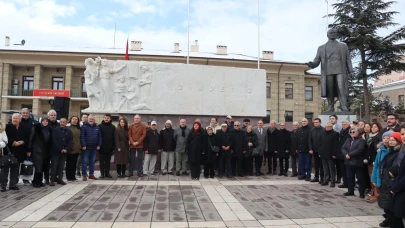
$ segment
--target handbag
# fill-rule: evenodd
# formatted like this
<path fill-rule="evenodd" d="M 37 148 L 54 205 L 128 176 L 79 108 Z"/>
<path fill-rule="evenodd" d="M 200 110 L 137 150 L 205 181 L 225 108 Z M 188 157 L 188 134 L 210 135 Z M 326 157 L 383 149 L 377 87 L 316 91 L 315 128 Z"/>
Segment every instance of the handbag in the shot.
<path fill-rule="evenodd" d="M 7 154 L 0 157 L 0 168 L 8 168 L 13 166 L 17 166 L 18 165 L 18 161 L 17 160 L 13 154 Z"/>
<path fill-rule="evenodd" d="M 28 158 L 20 165 L 20 175 L 26 176 L 30 176 L 34 174 L 34 166 L 33 162 L 32 162 L 30 157 L 26 157 Z"/>
<path fill-rule="evenodd" d="M 260 156 L 260 153 L 258 149 L 257 148 L 253 148 L 252 151 L 251 157 L 252 156 Z"/>
<path fill-rule="evenodd" d="M 219 153 L 219 147 L 217 146 L 212 146 L 212 145 L 209 138 L 208 137 L 208 141 L 212 151 L 216 153 Z"/>

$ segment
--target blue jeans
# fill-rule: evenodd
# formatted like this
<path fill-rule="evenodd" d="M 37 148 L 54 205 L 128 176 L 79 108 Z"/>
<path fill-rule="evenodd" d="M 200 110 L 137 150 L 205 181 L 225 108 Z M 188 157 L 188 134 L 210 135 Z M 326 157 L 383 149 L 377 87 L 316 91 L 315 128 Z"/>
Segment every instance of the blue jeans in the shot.
<path fill-rule="evenodd" d="M 130 155 L 129 172 L 131 174 L 133 174 L 133 172 L 135 164 L 135 155 L 137 154 L 138 161 L 137 162 L 137 170 L 138 174 L 143 173 L 143 167 L 144 153 L 143 149 L 139 148 L 131 148 L 130 151 Z"/>
<path fill-rule="evenodd" d="M 300 152 L 298 153 L 299 159 L 299 174 L 304 176 L 308 178 L 312 177 L 311 176 L 311 154 L 310 154 L 307 152 Z"/>
<path fill-rule="evenodd" d="M 87 173 L 87 164 L 89 167 L 89 173 L 90 175 L 94 175 L 94 168 L 96 156 L 97 151 L 95 150 L 84 150 L 86 151 L 82 151 L 81 158 L 82 156 L 82 176 L 88 176 Z"/>

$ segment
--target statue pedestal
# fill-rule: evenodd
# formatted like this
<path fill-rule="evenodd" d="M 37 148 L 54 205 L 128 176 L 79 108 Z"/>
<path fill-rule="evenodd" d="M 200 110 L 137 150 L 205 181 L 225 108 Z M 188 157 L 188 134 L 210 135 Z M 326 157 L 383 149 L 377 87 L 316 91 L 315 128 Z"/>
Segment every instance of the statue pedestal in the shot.
<path fill-rule="evenodd" d="M 357 116 L 352 114 L 340 113 L 323 113 L 317 117 L 320 118 L 322 122 L 321 126 L 322 124 L 323 128 L 329 121 L 329 116 L 333 114 L 337 115 L 338 119 L 338 123 L 341 124 L 341 122 L 345 120 L 351 123 L 355 120 L 357 120 Z"/>

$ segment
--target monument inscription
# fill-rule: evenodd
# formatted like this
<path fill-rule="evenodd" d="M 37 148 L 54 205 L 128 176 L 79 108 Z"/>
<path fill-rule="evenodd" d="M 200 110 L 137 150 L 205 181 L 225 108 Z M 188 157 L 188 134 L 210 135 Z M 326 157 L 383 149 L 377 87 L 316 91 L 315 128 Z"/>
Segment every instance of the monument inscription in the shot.
<path fill-rule="evenodd" d="M 103 59 L 99 57 L 94 60 L 90 58 L 85 60 L 85 83 L 90 107 L 84 111 L 91 113 L 129 113 L 152 114 L 197 115 L 227 115 L 261 117 L 266 115 L 266 75 L 264 70 L 198 65 L 189 65 L 177 63 L 170 63 L 135 61 L 116 61 Z"/>

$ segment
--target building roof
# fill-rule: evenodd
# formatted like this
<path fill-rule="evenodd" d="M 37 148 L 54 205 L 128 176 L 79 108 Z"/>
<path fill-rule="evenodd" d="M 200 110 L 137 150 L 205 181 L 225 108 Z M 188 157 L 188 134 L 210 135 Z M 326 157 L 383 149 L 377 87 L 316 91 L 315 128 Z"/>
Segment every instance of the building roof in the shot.
<path fill-rule="evenodd" d="M 401 80 L 400 80 L 393 82 L 378 86 L 374 87 L 372 93 L 377 93 L 389 91 L 399 89 L 404 89 L 405 87 L 405 79 Z"/>
<path fill-rule="evenodd" d="M 125 55 L 125 49 L 119 48 L 95 48 L 83 47 L 79 48 L 75 47 L 34 47 L 19 45 L 14 45 L 10 46 L 4 46 L 0 47 L 0 51 L 21 51 L 48 52 L 71 53 L 77 53 L 104 54 Z M 200 58 L 221 59 L 230 60 L 253 61 L 257 61 L 257 56 L 250 56 L 241 54 L 229 53 L 225 55 L 220 55 L 215 53 L 203 52 L 191 52 L 190 50 L 189 56 L 192 58 Z M 128 52 L 130 56 L 142 55 L 145 56 L 158 56 L 181 57 L 187 58 L 187 51 L 181 51 L 178 53 L 172 51 L 164 50 L 147 50 L 143 49 L 140 51 L 130 51 Z M 261 62 L 286 63 L 290 64 L 305 65 L 305 63 L 289 61 L 275 60 L 264 60 L 263 58 L 259 58 Z"/>

